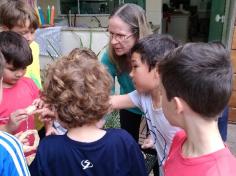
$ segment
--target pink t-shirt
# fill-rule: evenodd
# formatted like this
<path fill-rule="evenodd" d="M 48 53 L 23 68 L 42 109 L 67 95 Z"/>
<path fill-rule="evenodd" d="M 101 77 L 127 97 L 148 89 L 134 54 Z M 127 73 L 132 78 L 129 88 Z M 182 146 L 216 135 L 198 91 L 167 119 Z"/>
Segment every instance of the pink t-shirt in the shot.
<path fill-rule="evenodd" d="M 236 159 L 231 153 L 227 147 L 218 151 L 198 157 L 191 158 L 187 158 L 183 157 L 182 152 L 182 146 L 183 144 L 186 139 L 186 135 L 184 131 L 179 131 L 175 136 L 170 150 L 169 155 L 164 166 L 164 170 L 165 176 L 234 176 L 236 173 Z"/>
<path fill-rule="evenodd" d="M 30 78 L 22 77 L 13 87 L 9 88 L 4 88 L 3 91 L 3 97 L 2 101 L 0 105 L 0 124 L 6 124 L 8 121 L 7 117 L 13 112 L 19 109 L 23 109 L 27 107 L 32 104 L 32 103 L 39 95 L 39 90 L 34 82 Z M 27 127 L 27 122 L 23 121 L 19 126 L 18 128 L 13 134 L 17 133 L 21 131 L 26 131 Z M 27 121 L 28 121 L 28 129 L 35 129 L 34 120 L 33 116 L 30 116 Z M 30 142 L 32 145 L 33 141 L 33 138 L 30 138 Z M 5 120 L 1 120 L 2 118 L 7 119 Z"/>

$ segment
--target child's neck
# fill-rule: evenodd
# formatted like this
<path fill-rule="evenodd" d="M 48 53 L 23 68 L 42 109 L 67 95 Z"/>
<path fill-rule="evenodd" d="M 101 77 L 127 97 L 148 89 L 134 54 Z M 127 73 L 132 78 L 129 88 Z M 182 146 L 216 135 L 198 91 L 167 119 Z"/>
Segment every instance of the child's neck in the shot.
<path fill-rule="evenodd" d="M 161 107 L 161 96 L 159 88 L 154 89 L 151 93 L 152 103 L 154 109 L 157 109 Z"/>
<path fill-rule="evenodd" d="M 182 148 L 182 154 L 187 157 L 195 157 L 215 152 L 225 147 L 220 135 L 218 128 L 217 121 L 213 120 L 210 121 L 208 120 L 203 119 L 199 117 L 193 117 L 192 115 L 192 117 L 185 120 L 185 126 L 186 126 L 185 130 L 187 134 L 187 139 L 183 145 Z"/>
<path fill-rule="evenodd" d="M 6 83 L 3 82 L 3 88 L 12 88 L 14 85 Z"/>
<path fill-rule="evenodd" d="M 93 142 L 98 140 L 102 138 L 106 133 L 106 131 L 98 128 L 97 126 L 96 128 L 96 124 L 94 125 L 85 125 L 81 127 L 77 127 L 75 128 L 69 129 L 67 134 L 70 139 L 81 142 Z"/>

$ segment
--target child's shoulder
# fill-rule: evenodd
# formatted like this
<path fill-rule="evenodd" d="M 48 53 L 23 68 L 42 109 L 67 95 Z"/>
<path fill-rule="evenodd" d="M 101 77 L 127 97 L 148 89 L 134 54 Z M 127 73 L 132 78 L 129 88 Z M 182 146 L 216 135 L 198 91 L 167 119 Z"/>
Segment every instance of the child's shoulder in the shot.
<path fill-rule="evenodd" d="M 178 143 L 182 143 L 186 138 L 187 137 L 185 131 L 184 130 L 180 130 L 180 131 L 176 133 L 173 139 L 173 142 Z"/>
<path fill-rule="evenodd" d="M 187 138 L 185 131 L 183 130 L 181 130 L 177 132 L 173 138 L 173 139 L 170 150 L 169 154 L 171 155 L 171 153 L 173 153 L 178 150 L 178 149 L 182 147 L 182 145 L 186 139 L 186 136 Z"/>
<path fill-rule="evenodd" d="M 1 143 L 0 141 L 1 145 L 0 146 L 4 146 L 2 147 L 4 148 L 0 147 L 0 150 L 7 150 L 9 153 L 9 150 L 12 150 L 16 152 L 22 152 L 21 148 L 21 144 L 20 143 L 16 138 L 16 137 L 6 132 L 0 131 L 0 139 Z"/>
<path fill-rule="evenodd" d="M 117 142 L 121 142 L 121 141 L 125 143 L 131 143 L 135 142 L 131 135 L 126 131 L 122 129 L 109 128 L 111 129 L 106 129 L 108 138 L 109 138 L 109 141 L 112 142 L 116 143 Z"/>
<path fill-rule="evenodd" d="M 50 135 L 45 137 L 41 140 L 40 141 L 40 147 L 45 147 L 50 148 L 50 146 L 59 146 L 63 144 L 66 138 L 65 136 L 66 134 L 64 135 Z"/>
<path fill-rule="evenodd" d="M 35 50 L 39 50 L 39 44 L 37 42 L 33 41 L 30 43 L 30 47 L 33 53 Z"/>
<path fill-rule="evenodd" d="M 109 128 L 105 130 L 107 131 L 107 132 L 113 135 L 119 135 L 124 136 L 122 135 L 126 136 L 124 135 L 129 135 L 128 132 L 122 129 L 118 128 Z"/>
<path fill-rule="evenodd" d="M 236 157 L 232 154 L 228 148 L 227 146 L 225 149 L 219 151 L 214 153 L 213 155 L 212 153 L 212 158 L 216 160 L 218 168 L 220 168 L 219 171 L 223 175 L 225 175 L 230 176 L 235 174 L 236 172 Z"/>
<path fill-rule="evenodd" d="M 37 89 L 38 89 L 37 86 L 31 78 L 26 77 L 22 77 L 18 82 L 19 85 L 26 85 L 32 88 Z"/>
<path fill-rule="evenodd" d="M 33 80 L 30 78 L 26 77 L 22 77 L 22 79 L 21 77 L 19 81 L 21 81 L 27 83 L 33 83 Z"/>

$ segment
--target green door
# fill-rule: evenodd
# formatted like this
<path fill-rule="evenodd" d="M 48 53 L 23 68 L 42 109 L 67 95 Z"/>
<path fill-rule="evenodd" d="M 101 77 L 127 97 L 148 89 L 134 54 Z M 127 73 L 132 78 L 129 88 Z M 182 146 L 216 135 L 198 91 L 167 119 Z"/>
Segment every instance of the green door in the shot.
<path fill-rule="evenodd" d="M 208 41 L 220 41 L 222 40 L 223 26 L 226 19 L 225 18 L 225 10 L 226 0 L 212 0 L 211 9 L 210 23 L 209 30 L 209 34 Z"/>
<path fill-rule="evenodd" d="M 145 9 L 145 4 L 146 0 L 124 0 L 124 3 L 133 3 L 138 5 Z"/>

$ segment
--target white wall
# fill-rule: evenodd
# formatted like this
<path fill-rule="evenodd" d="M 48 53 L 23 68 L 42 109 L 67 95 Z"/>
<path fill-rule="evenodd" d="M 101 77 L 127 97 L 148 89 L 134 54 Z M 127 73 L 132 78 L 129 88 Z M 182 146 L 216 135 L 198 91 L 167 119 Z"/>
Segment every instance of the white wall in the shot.
<path fill-rule="evenodd" d="M 163 3 L 165 3 L 169 5 L 170 4 L 170 0 L 163 0 Z"/>
<path fill-rule="evenodd" d="M 162 12 L 162 0 L 151 0 L 146 0 L 146 9 L 148 21 L 150 21 L 155 25 L 159 25 L 161 24 Z M 59 0 L 38 0 L 38 5 L 40 5 L 44 11 L 47 9 L 47 5 L 53 5 L 56 7 L 56 11 L 58 15 L 59 9 Z M 97 27 L 96 21 L 95 21 L 90 17 L 80 16 L 78 20 L 78 22 L 85 23 L 90 23 L 90 25 Z M 102 24 L 102 26 L 107 26 L 108 20 L 108 16 L 97 16 L 101 22 Z M 163 0 L 164 1 L 170 1 L 168 0 Z M 66 20 L 65 18 L 65 22 L 66 24 Z"/>
<path fill-rule="evenodd" d="M 150 21 L 155 25 L 161 25 L 162 13 L 162 0 L 146 0 L 146 12 L 148 20 L 149 21 Z"/>

